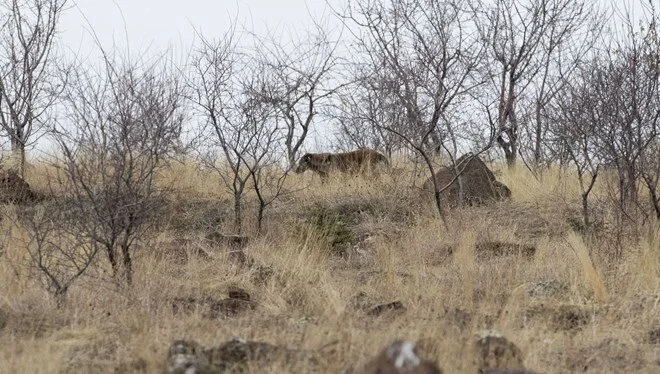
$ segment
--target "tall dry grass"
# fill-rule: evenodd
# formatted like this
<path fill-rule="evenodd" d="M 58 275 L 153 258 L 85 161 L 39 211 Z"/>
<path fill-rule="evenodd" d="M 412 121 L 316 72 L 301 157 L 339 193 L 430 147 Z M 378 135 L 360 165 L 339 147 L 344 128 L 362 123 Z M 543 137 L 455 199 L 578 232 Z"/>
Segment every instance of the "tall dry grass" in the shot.
<path fill-rule="evenodd" d="M 546 373 L 589 372 L 658 372 L 660 346 L 649 341 L 649 330 L 660 327 L 660 230 L 657 225 L 639 231 L 646 234 L 634 240 L 622 259 L 613 259 L 599 249 L 608 235 L 583 237 L 573 232 L 568 220 L 578 207 L 579 189 L 575 177 L 551 169 L 538 181 L 524 166 L 511 170 L 495 164 L 499 178 L 513 190 L 513 201 L 450 212 L 446 228 L 438 218 L 430 201 L 420 200 L 417 188 L 422 177 L 406 165 L 377 182 L 346 177 L 322 186 L 318 177 L 310 174 L 292 175 L 285 188 L 291 192 L 268 210 L 266 232 L 252 241 L 245 252 L 260 265 L 273 271 L 266 283 L 258 282 L 260 267 L 238 268 L 222 253 L 213 252 L 209 260 L 192 254 L 187 261 L 176 261 L 165 255 L 178 249 L 171 246 L 172 239 L 184 238 L 210 250 L 199 230 L 182 230 L 194 212 L 176 212 L 161 218 L 178 224 L 164 225 L 136 255 L 134 287 L 129 288 L 114 286 L 100 270 L 79 280 L 71 290 L 68 304 L 59 309 L 39 284 L 20 245 L 22 232 L 10 224 L 16 207 L 6 207 L 1 224 L 4 251 L 0 261 L 0 336 L 4 344 L 0 348 L 0 373 L 125 372 L 162 372 L 168 345 L 177 338 L 193 339 L 208 347 L 238 337 L 316 352 L 323 357 L 321 368 L 305 361 L 276 361 L 268 365 L 251 364 L 250 373 L 354 372 L 393 338 L 420 339 L 423 354 L 439 363 L 447 373 L 475 373 L 476 369 L 471 350 L 474 334 L 481 329 L 497 329 L 522 349 L 527 367 Z M 162 175 L 162 184 L 177 187 L 179 200 L 222 200 L 230 197 L 210 172 L 187 162 L 174 166 Z M 257 309 L 229 318 L 209 318 L 201 306 L 180 314 L 171 306 L 174 298 L 222 298 L 232 286 L 245 289 L 257 303 Z M 310 229 L 305 215 L 319 202 L 339 213 L 355 236 L 342 257 L 335 254 L 325 238 Z M 400 300 L 407 311 L 373 318 L 355 309 L 355 297 L 361 293 L 369 305 Z M 536 247 L 536 254 L 530 258 L 514 254 L 481 257 L 484 243 L 499 242 Z"/>

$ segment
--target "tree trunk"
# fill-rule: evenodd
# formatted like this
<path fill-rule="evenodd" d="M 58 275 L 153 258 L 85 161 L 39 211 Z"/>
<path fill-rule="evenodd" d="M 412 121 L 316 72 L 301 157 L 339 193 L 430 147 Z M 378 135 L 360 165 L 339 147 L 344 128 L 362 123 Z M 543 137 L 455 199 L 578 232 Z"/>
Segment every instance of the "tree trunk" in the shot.
<path fill-rule="evenodd" d="M 110 245 L 105 248 L 113 273 L 113 278 L 117 279 L 119 272 L 116 256 L 115 257 L 114 245 Z"/>
<path fill-rule="evenodd" d="M 541 159 L 542 133 L 542 122 L 541 109 L 540 104 L 537 103 L 535 116 L 536 115 L 535 141 L 534 146 L 534 163 L 537 168 L 540 165 Z"/>
<path fill-rule="evenodd" d="M 234 222 L 235 230 L 237 235 L 241 235 L 242 233 L 242 209 L 241 194 L 239 193 L 235 193 L 234 196 Z"/>
<path fill-rule="evenodd" d="M 265 209 L 266 207 L 262 200 L 260 198 L 259 204 L 257 222 L 257 231 L 260 233 L 262 229 L 262 225 L 264 214 Z"/>
<path fill-rule="evenodd" d="M 644 176 L 645 181 L 649 192 L 649 197 L 651 201 L 651 205 L 655 212 L 657 219 L 660 219 L 660 198 L 658 195 L 656 185 L 652 178 Z"/>
<path fill-rule="evenodd" d="M 60 287 L 54 292 L 54 296 L 56 304 L 56 307 L 59 309 L 63 307 L 65 305 L 67 297 L 68 287 Z"/>
<path fill-rule="evenodd" d="M 582 196 L 582 208 L 583 214 L 584 228 L 588 230 L 590 226 L 590 222 L 588 206 L 588 192 L 586 192 L 581 194 Z"/>
<path fill-rule="evenodd" d="M 509 141 L 504 140 L 501 135 L 497 137 L 497 141 L 501 148 L 505 154 L 505 158 L 509 169 L 514 168 L 517 160 L 517 145 L 515 139 L 511 139 L 509 132 L 510 131 L 506 131 L 507 135 L 510 139 Z"/>
<path fill-rule="evenodd" d="M 122 246 L 123 266 L 124 264 L 125 277 L 127 284 L 130 285 L 132 284 L 132 261 L 130 253 L 130 247 L 126 245 L 127 246 Z"/>
<path fill-rule="evenodd" d="M 17 130 L 11 138 L 11 147 L 12 153 L 18 163 L 17 165 L 18 173 L 22 177 L 20 178 L 25 178 L 25 168 L 26 158 L 25 147 L 24 143 L 20 140 L 21 132 Z"/>
<path fill-rule="evenodd" d="M 515 167 L 517 160 L 517 153 L 516 146 L 514 142 L 513 141 L 511 146 L 512 150 L 506 156 L 507 165 L 509 169 L 513 169 Z"/>

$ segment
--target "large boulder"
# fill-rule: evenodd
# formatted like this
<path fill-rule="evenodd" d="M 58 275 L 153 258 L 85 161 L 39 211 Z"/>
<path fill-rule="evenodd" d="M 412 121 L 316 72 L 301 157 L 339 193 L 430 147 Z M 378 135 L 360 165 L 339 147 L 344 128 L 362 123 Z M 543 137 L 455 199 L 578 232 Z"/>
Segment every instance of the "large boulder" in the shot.
<path fill-rule="evenodd" d="M 15 204 L 30 202 L 35 202 L 43 200 L 43 196 L 40 194 L 32 190 L 29 184 L 14 170 L 4 170 L 0 169 L 0 202 L 3 203 L 17 203 Z"/>
<path fill-rule="evenodd" d="M 467 205 L 480 205 L 495 201 L 507 199 L 511 196 L 511 191 L 507 186 L 497 180 L 494 174 L 480 158 L 472 153 L 467 153 L 456 160 L 456 167 L 450 166 L 442 167 L 434 176 L 440 190 L 448 186 L 442 193 L 443 201 L 447 206 L 452 207 Z M 427 194 L 433 194 L 434 189 L 433 184 L 433 179 L 429 178 L 423 185 L 422 189 Z M 459 186 L 462 186 L 462 195 L 460 192 Z"/>

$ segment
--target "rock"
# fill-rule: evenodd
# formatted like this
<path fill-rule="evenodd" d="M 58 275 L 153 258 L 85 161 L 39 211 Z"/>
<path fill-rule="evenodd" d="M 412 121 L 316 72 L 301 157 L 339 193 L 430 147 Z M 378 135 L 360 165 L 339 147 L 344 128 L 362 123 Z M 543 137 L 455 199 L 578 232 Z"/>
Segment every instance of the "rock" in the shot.
<path fill-rule="evenodd" d="M 250 300 L 250 296 L 248 292 L 238 287 L 231 287 L 228 291 L 228 297 L 232 299 L 243 300 L 248 301 Z"/>
<path fill-rule="evenodd" d="M 486 330 L 487 331 L 480 331 L 477 335 L 478 339 L 474 342 L 475 358 L 477 366 L 482 372 L 487 369 L 512 369 L 523 368 L 523 356 L 521 350 L 513 343 L 498 332 Z"/>
<path fill-rule="evenodd" d="M 369 374 L 442 374 L 441 368 L 436 364 L 430 361 L 420 358 L 417 351 L 415 342 L 402 340 L 395 340 L 385 348 L 374 358 L 364 366 L 362 373 Z"/>
<path fill-rule="evenodd" d="M 5 203 L 16 203 L 16 204 L 42 201 L 45 197 L 40 194 L 33 191 L 28 183 L 13 170 L 0 170 L 0 202 Z"/>
<path fill-rule="evenodd" d="M 367 315 L 376 317 L 388 313 L 395 312 L 402 313 L 406 311 L 406 309 L 401 301 L 395 301 L 387 303 L 378 305 L 373 307 L 366 312 Z"/>
<path fill-rule="evenodd" d="M 434 176 L 439 188 L 441 189 L 450 184 L 442 193 L 443 201 L 447 206 L 452 207 L 467 205 L 471 206 L 485 204 L 499 200 L 503 200 L 511 197 L 511 192 L 507 186 L 497 181 L 493 173 L 479 157 L 471 153 L 467 153 L 456 160 L 456 168 L 461 174 L 457 177 L 453 166 L 442 167 Z M 429 178 L 421 187 L 425 194 L 433 194 L 433 179 Z M 459 196 L 459 180 L 462 187 L 462 196 Z"/>
<path fill-rule="evenodd" d="M 487 368 L 479 370 L 481 374 L 538 374 L 535 372 L 527 369 L 521 368 L 502 369 L 494 368 Z"/>
<path fill-rule="evenodd" d="M 190 374 L 207 373 L 211 372 L 211 367 L 202 347 L 196 341 L 176 340 L 172 344 L 168 350 L 168 364 L 165 372 L 168 374 Z"/>
<path fill-rule="evenodd" d="M 248 362 L 260 360 L 268 361 L 280 357 L 285 357 L 293 359 L 303 358 L 300 352 L 262 342 L 248 341 L 242 339 L 234 338 L 218 346 L 205 348 L 194 341 L 176 340 L 170 347 L 168 353 L 168 364 L 166 373 L 171 374 L 211 373 L 238 372 L 245 370 Z"/>

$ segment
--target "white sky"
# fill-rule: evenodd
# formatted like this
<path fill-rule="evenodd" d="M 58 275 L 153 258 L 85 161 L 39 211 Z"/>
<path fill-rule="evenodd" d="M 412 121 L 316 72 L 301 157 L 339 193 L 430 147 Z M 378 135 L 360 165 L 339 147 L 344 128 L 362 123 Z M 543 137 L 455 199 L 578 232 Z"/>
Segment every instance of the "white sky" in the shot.
<path fill-rule="evenodd" d="M 174 58 L 185 59 L 194 39 L 195 28 L 208 38 L 214 38 L 223 34 L 228 28 L 232 19 L 238 17 L 239 28 L 244 27 L 260 34 L 266 34 L 269 29 L 278 29 L 277 34 L 284 28 L 298 31 L 307 30 L 314 21 L 328 23 L 333 27 L 339 28 L 339 21 L 335 19 L 325 0 L 69 0 L 70 8 L 63 15 L 60 23 L 61 41 L 64 46 L 84 59 L 100 58 L 90 33 L 92 27 L 105 50 L 111 50 L 116 45 L 124 49 L 128 40 L 130 52 L 159 52 L 170 47 L 174 53 Z M 597 0 L 603 3 L 618 1 L 620 6 L 627 5 L 636 9 L 640 1 L 648 2 L 649 0 Z M 326 0 L 338 10 L 346 4 L 348 0 Z M 310 148 L 319 148 L 322 144 L 308 144 Z M 660 0 L 651 0 L 658 3 L 656 9 L 660 9 Z M 331 140 L 326 135 L 320 139 Z"/>
<path fill-rule="evenodd" d="M 99 50 L 91 33 L 92 29 L 105 51 L 120 48 L 124 53 L 128 42 L 130 53 L 158 53 L 170 48 L 176 61 L 184 61 L 195 39 L 195 29 L 200 32 L 207 38 L 219 37 L 229 29 L 232 20 L 238 19 L 238 31 L 244 28 L 265 36 L 272 29 L 278 36 L 285 29 L 287 33 L 304 33 L 315 21 L 339 27 L 339 21 L 335 18 L 324 0 L 145 0 L 69 0 L 69 8 L 62 16 L 59 25 L 61 44 L 83 60 L 100 60 Z M 327 146 L 328 136 L 318 136 L 318 131 L 324 126 L 317 124 L 310 132 L 306 147 L 318 149 Z M 333 4 L 344 4 L 346 0 L 328 0 Z"/>
<path fill-rule="evenodd" d="M 314 19 L 331 18 L 325 0 L 154 0 L 70 0 L 73 7 L 62 16 L 60 27 L 63 44 L 76 51 L 80 50 L 84 54 L 93 49 L 93 40 L 90 36 L 90 24 L 104 47 L 109 48 L 115 43 L 124 47 L 128 38 L 131 51 L 158 51 L 171 46 L 176 52 L 187 51 L 194 38 L 194 28 L 203 33 L 205 37 L 212 38 L 222 35 L 228 28 L 232 19 L 239 17 L 239 27 L 243 26 L 260 34 L 265 34 L 269 29 L 286 27 L 302 30 L 312 22 L 311 14 Z M 331 3 L 342 3 L 342 0 L 331 0 Z"/>

